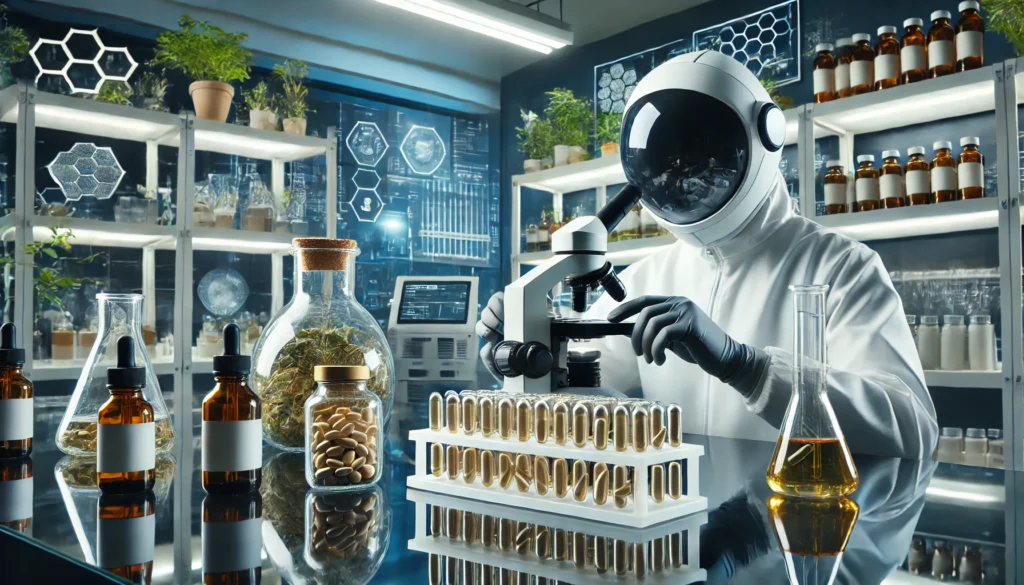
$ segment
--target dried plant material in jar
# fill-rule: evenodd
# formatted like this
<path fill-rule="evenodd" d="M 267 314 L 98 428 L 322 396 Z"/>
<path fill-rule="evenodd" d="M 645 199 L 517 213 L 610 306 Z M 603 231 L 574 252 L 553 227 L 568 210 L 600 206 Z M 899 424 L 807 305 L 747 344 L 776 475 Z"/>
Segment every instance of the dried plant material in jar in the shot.
<path fill-rule="evenodd" d="M 390 528 L 390 516 L 379 492 L 375 490 L 351 494 L 325 494 L 313 491 L 307 497 L 307 528 L 308 532 L 306 554 L 322 565 L 323 576 L 331 582 L 345 582 L 342 576 L 352 572 L 359 573 L 375 563 L 383 553 L 377 544 Z M 432 530 L 441 530 L 441 525 L 435 526 L 432 519 Z M 443 509 L 438 509 L 439 521 Z"/>

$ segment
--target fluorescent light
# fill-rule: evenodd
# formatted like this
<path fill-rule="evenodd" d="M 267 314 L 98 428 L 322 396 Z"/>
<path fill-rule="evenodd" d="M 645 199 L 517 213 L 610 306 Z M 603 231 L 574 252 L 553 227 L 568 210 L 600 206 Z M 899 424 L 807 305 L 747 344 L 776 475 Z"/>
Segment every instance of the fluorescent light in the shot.
<path fill-rule="evenodd" d="M 568 192 L 590 188 L 601 185 L 606 185 L 625 182 L 625 175 L 621 163 L 606 167 L 569 174 L 561 177 L 557 177 L 537 183 L 537 185 L 563 192 Z M 529 182 L 523 186 L 531 187 Z"/>
<path fill-rule="evenodd" d="M 524 27 L 511 24 L 496 13 L 499 9 L 489 10 L 495 14 L 489 15 L 463 6 L 450 0 L 378 0 L 376 1 L 455 26 L 527 48 L 547 55 L 554 49 L 562 48 L 571 42 L 571 38 L 565 38 L 568 33 L 563 34 L 561 38 Z M 537 23 L 538 27 L 550 28 L 542 23 Z M 480 4 L 480 9 L 487 9 L 486 5 Z M 508 12 L 509 18 L 518 16 Z"/>
<path fill-rule="evenodd" d="M 232 251 L 248 253 L 262 253 L 286 251 L 292 247 L 290 242 L 266 240 L 268 241 L 249 240 L 242 237 L 235 239 L 231 239 L 208 237 L 193 237 L 193 249 L 204 250 L 217 250 Z"/>

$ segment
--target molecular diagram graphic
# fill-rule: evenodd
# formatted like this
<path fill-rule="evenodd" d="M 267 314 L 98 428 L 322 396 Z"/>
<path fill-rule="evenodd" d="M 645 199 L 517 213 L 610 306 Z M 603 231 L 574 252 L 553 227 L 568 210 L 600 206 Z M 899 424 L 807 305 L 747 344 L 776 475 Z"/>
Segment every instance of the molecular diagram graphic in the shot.
<path fill-rule="evenodd" d="M 68 151 L 60 152 L 54 160 L 46 167 L 50 175 L 60 188 L 68 200 L 75 201 L 86 195 L 94 196 L 99 199 L 109 199 L 115 192 L 125 173 L 113 153 L 110 147 L 99 147 L 91 143 L 77 143 Z"/>
<path fill-rule="evenodd" d="M 420 175 L 431 175 L 439 169 L 447 155 L 444 143 L 435 128 L 413 125 L 407 133 L 400 146 L 400 152 L 413 173 Z"/>
<path fill-rule="evenodd" d="M 118 81 L 127 82 L 138 66 L 126 47 L 106 47 L 99 37 L 97 30 L 81 30 L 72 28 L 62 40 L 39 39 L 30 52 L 30 56 L 39 70 L 35 80 L 37 84 L 42 75 L 57 75 L 63 77 L 73 93 L 82 93 L 97 94 L 105 81 Z M 59 70 L 44 68 L 38 54 L 41 48 L 48 45 L 59 46 L 66 58 Z M 91 87 L 80 87 L 76 85 L 69 73 L 72 67 L 77 66 L 92 67 L 98 75 L 98 81 Z M 102 59 L 110 53 L 120 53 L 124 55 L 129 65 L 127 72 L 123 75 L 118 75 L 103 70 Z M 74 56 L 68 44 L 77 34 L 91 37 L 94 42 L 95 53 L 90 55 Z"/>
<path fill-rule="evenodd" d="M 600 111 L 605 112 L 622 113 L 628 100 L 635 89 L 639 77 L 633 68 L 626 69 L 622 63 L 616 63 L 611 66 L 609 71 L 602 73 L 598 81 L 598 87 L 597 98 Z"/>
<path fill-rule="evenodd" d="M 789 0 L 765 10 L 697 31 L 693 35 L 694 46 L 700 49 L 713 48 L 736 59 L 761 79 L 771 78 L 779 82 L 794 80 L 800 76 L 797 66 L 791 72 L 789 65 L 795 55 L 799 55 L 799 39 L 795 30 L 799 7 L 793 0 Z"/>

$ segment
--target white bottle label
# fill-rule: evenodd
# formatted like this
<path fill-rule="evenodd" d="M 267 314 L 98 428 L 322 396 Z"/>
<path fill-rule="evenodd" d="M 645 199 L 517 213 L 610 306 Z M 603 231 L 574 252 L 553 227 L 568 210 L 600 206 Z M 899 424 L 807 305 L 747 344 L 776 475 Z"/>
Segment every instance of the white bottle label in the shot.
<path fill-rule="evenodd" d="M 927 67 L 926 60 L 925 51 L 924 47 L 917 45 L 912 45 L 901 48 L 901 62 L 902 72 L 906 72 L 919 69 L 923 70 Z"/>
<path fill-rule="evenodd" d="M 879 182 L 881 198 L 883 199 L 898 198 L 903 196 L 902 176 L 893 174 L 881 175 Z"/>
<path fill-rule="evenodd" d="M 875 178 L 858 178 L 856 181 L 856 198 L 858 202 L 867 201 L 878 201 L 880 197 L 879 184 L 879 180 Z"/>
<path fill-rule="evenodd" d="M 262 540 L 261 534 L 262 518 L 257 518 L 231 522 L 203 522 L 201 529 L 202 551 L 202 568 L 204 573 L 223 573 L 241 571 L 261 566 L 262 562 L 261 556 Z"/>
<path fill-rule="evenodd" d="M 825 205 L 841 205 L 846 203 L 846 192 L 847 188 L 846 184 L 825 184 L 824 187 Z"/>
<path fill-rule="evenodd" d="M 527 244 L 536 244 L 538 241 L 538 236 L 537 232 L 529 230 L 525 232 L 526 234 L 526 238 Z"/>
<path fill-rule="evenodd" d="M 972 162 L 966 163 L 959 163 L 957 171 L 960 189 L 970 187 L 982 187 L 984 184 L 984 171 L 982 163 Z"/>
<path fill-rule="evenodd" d="M 109 569 L 151 562 L 154 558 L 155 530 L 155 515 L 151 514 L 138 518 L 101 520 L 97 520 L 96 555 L 97 567 Z"/>
<path fill-rule="evenodd" d="M 838 64 L 835 69 L 835 90 L 838 91 L 850 88 L 850 64 Z"/>
<path fill-rule="evenodd" d="M 952 41 L 933 41 L 928 44 L 928 60 L 929 68 L 934 68 L 941 65 L 952 65 L 954 62 L 954 47 Z"/>
<path fill-rule="evenodd" d="M 899 55 L 880 55 L 875 58 L 874 64 L 875 74 L 875 81 L 891 79 L 898 79 L 900 70 L 900 59 Z"/>
<path fill-rule="evenodd" d="M 129 472 L 155 469 L 155 422 L 135 424 L 99 424 L 97 438 L 97 472 Z"/>
<path fill-rule="evenodd" d="M 814 93 L 817 94 L 825 92 L 835 92 L 835 75 L 833 70 L 829 69 L 816 69 L 813 73 L 813 83 Z"/>
<path fill-rule="evenodd" d="M 872 61 L 855 61 L 851 63 L 851 83 L 853 87 L 861 85 L 873 86 L 874 78 L 874 65 Z"/>
<path fill-rule="evenodd" d="M 260 419 L 255 420 L 226 422 L 222 421 L 202 421 L 202 437 L 201 470 L 218 472 L 243 471 L 262 468 L 262 424 Z"/>
<path fill-rule="evenodd" d="M 0 481 L 0 522 L 9 522 L 28 519 L 33 517 L 33 490 L 34 480 L 31 476 L 23 479 L 7 481 Z"/>
<path fill-rule="evenodd" d="M 981 57 L 983 53 L 983 33 L 976 31 L 963 31 L 956 34 L 955 38 L 957 59 L 962 60 L 967 57 Z"/>
<path fill-rule="evenodd" d="M 33 398 L 0 400 L 0 441 L 8 441 L 28 439 L 33 437 Z"/>
<path fill-rule="evenodd" d="M 932 192 L 947 191 L 955 191 L 957 188 L 957 181 L 956 170 L 951 167 L 936 167 L 931 170 L 931 180 Z"/>
<path fill-rule="evenodd" d="M 929 172 L 921 170 L 906 171 L 906 191 L 908 195 L 921 194 L 930 194 L 930 189 Z"/>
<path fill-rule="evenodd" d="M 538 228 L 538 232 L 537 237 L 539 243 L 545 243 L 549 242 L 550 238 L 550 232 L 546 229 Z"/>

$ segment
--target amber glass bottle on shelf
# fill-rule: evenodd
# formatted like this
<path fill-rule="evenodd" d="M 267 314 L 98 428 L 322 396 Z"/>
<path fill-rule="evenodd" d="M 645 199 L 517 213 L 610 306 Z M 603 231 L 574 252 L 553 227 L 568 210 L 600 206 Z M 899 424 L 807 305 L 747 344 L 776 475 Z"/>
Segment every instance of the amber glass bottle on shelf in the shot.
<path fill-rule="evenodd" d="M 931 202 L 930 174 L 930 166 L 925 157 L 925 146 L 913 146 L 907 150 L 909 158 L 904 172 L 907 199 L 908 205 L 923 205 Z"/>
<path fill-rule="evenodd" d="M 553 216 L 553 211 L 546 210 L 541 213 L 540 223 L 538 225 L 538 251 L 549 251 L 551 248 L 550 229 L 551 225 L 549 221 L 549 216 Z"/>
<path fill-rule="evenodd" d="M 900 61 L 901 69 L 900 84 L 907 84 L 923 80 L 927 78 L 928 69 L 926 48 L 927 40 L 922 28 L 923 20 L 919 18 L 907 18 L 903 24 L 905 28 L 904 34 L 900 41 Z"/>
<path fill-rule="evenodd" d="M 224 354 L 213 358 L 213 369 L 216 385 L 202 403 L 202 485 L 207 492 L 220 494 L 229 493 L 244 493 L 258 489 L 261 483 L 262 455 L 262 441 L 261 400 L 246 383 L 252 362 L 249 356 L 240 354 L 240 331 L 236 324 L 228 324 L 223 330 Z"/>
<path fill-rule="evenodd" d="M 550 213 L 551 217 L 551 221 L 550 226 L 548 230 L 548 249 L 550 249 L 550 245 L 551 239 L 556 231 L 562 227 L 563 223 L 564 222 L 560 222 L 554 210 L 551 210 Z"/>
<path fill-rule="evenodd" d="M 930 177 L 932 193 L 932 201 L 938 203 L 956 200 L 958 196 L 957 187 L 957 162 L 951 154 L 951 143 L 947 141 L 938 141 L 933 144 L 935 156 L 931 163 L 930 172 Z"/>
<path fill-rule="evenodd" d="M 851 90 L 853 95 L 859 95 L 873 91 L 875 77 L 874 72 L 874 51 L 870 43 L 870 35 L 865 33 L 852 35 L 854 43 L 850 73 L 851 73 Z"/>
<path fill-rule="evenodd" d="M 955 69 L 956 58 L 954 41 L 955 35 L 954 29 L 950 23 L 950 12 L 942 10 L 938 10 L 931 13 L 932 25 L 928 33 L 928 42 L 927 49 L 929 70 L 928 74 L 929 78 L 939 77 L 953 73 Z"/>
<path fill-rule="evenodd" d="M 203 585 L 258 585 L 261 581 L 261 551 L 262 499 L 258 490 L 247 494 L 220 495 L 210 494 L 203 500 L 201 536 Z"/>
<path fill-rule="evenodd" d="M 849 212 L 846 201 L 848 184 L 847 175 L 839 160 L 828 160 L 826 164 L 827 171 L 824 177 L 824 195 L 826 215 L 831 215 Z"/>
<path fill-rule="evenodd" d="M 959 199 L 976 199 L 985 197 L 984 170 L 984 158 L 978 147 L 980 141 L 979 137 L 964 137 L 960 139 L 960 144 L 963 150 L 959 157 L 959 163 L 957 168 L 958 188 Z"/>
<path fill-rule="evenodd" d="M 903 170 L 899 160 L 899 150 L 887 150 L 882 152 L 883 162 L 880 171 L 879 183 L 881 202 L 881 206 L 886 209 L 898 208 L 906 206 L 906 199 L 904 195 L 903 176 Z"/>
<path fill-rule="evenodd" d="M 879 209 L 880 196 L 879 183 L 879 170 L 873 167 L 874 155 L 859 155 L 857 159 L 858 167 L 855 174 L 856 204 L 857 211 L 861 212 Z"/>
<path fill-rule="evenodd" d="M 102 494 L 99 499 L 97 513 L 96 544 L 96 565 L 132 583 L 147 584 L 152 582 L 155 547 L 155 495 L 150 489 L 135 493 L 125 494 Z"/>
<path fill-rule="evenodd" d="M 23 366 L 25 359 L 24 349 L 16 348 L 16 326 L 12 323 L 5 323 L 0 328 L 0 457 L 16 457 L 29 455 L 32 450 L 34 412 L 33 385 L 23 374 Z"/>
<path fill-rule="evenodd" d="M 33 512 L 33 489 L 34 485 L 32 460 L 30 456 L 0 457 L 0 525 L 17 532 L 31 535 Z"/>
<path fill-rule="evenodd" d="M 142 396 L 141 390 L 145 385 L 146 372 L 144 367 L 136 367 L 134 339 L 129 336 L 122 336 L 117 343 L 117 366 L 108 369 L 108 389 L 111 395 L 98 411 L 97 460 L 97 485 L 104 493 L 118 493 L 135 492 L 152 489 L 155 479 L 155 429 L 153 408 Z"/>
<path fill-rule="evenodd" d="M 874 90 L 876 91 L 898 86 L 900 76 L 900 45 L 896 37 L 896 26 L 882 26 L 877 29 L 878 39 L 875 45 L 874 74 Z"/>
<path fill-rule="evenodd" d="M 983 48 L 985 27 L 979 11 L 980 3 L 973 0 L 967 0 L 959 3 L 960 16 L 955 28 L 956 62 L 956 71 L 960 72 L 980 68 L 984 66 Z"/>
<path fill-rule="evenodd" d="M 815 49 L 816 55 L 813 61 L 813 87 L 815 103 L 823 103 L 835 100 L 837 96 L 835 88 L 835 58 L 833 54 L 834 46 L 829 43 L 819 43 Z"/>
<path fill-rule="evenodd" d="M 851 76 L 850 72 L 854 45 L 852 38 L 847 37 L 838 40 L 837 43 L 835 75 L 835 89 L 838 98 L 844 98 L 853 95 L 851 84 Z"/>

